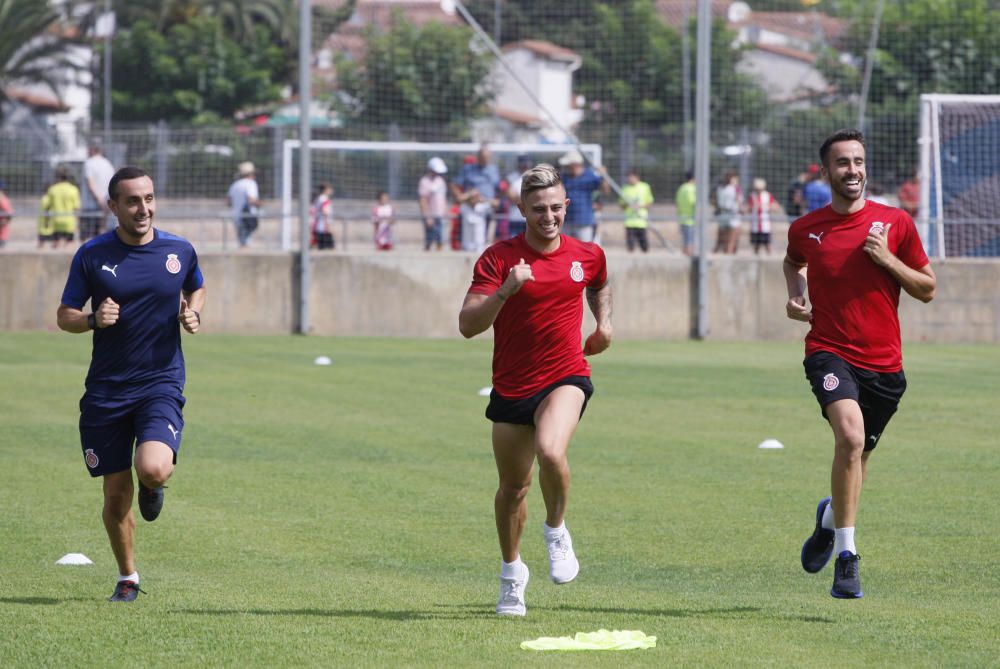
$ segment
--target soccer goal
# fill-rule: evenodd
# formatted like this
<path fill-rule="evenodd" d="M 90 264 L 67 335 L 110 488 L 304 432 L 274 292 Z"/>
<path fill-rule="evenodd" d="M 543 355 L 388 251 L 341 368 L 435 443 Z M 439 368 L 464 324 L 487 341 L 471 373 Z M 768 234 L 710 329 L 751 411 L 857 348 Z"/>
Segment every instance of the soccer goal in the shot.
<path fill-rule="evenodd" d="M 435 143 L 396 141 L 310 140 L 313 183 L 329 182 L 334 186 L 337 203 L 337 218 L 363 218 L 367 216 L 376 194 L 383 191 L 400 204 L 399 211 L 415 216 L 417 184 L 431 158 L 437 156 L 446 163 L 449 182 L 460 171 L 464 163 L 475 158 L 481 143 Z M 571 150 L 576 150 L 583 154 L 591 165 L 602 166 L 602 147 L 598 144 L 578 144 L 487 143 L 502 180 L 516 169 L 517 156 L 524 154 L 531 156 L 533 162 L 556 164 L 560 156 Z M 281 231 L 282 249 L 292 249 L 292 236 L 298 224 L 295 202 L 298 186 L 296 151 L 301 150 L 301 141 L 295 138 L 283 141 L 281 191 Z"/>
<path fill-rule="evenodd" d="M 922 237 L 931 255 L 941 258 L 948 256 L 1000 256 L 1000 129 L 1000 95 L 956 95 L 926 94 L 921 96 L 920 119 L 920 204 L 918 222 Z"/>

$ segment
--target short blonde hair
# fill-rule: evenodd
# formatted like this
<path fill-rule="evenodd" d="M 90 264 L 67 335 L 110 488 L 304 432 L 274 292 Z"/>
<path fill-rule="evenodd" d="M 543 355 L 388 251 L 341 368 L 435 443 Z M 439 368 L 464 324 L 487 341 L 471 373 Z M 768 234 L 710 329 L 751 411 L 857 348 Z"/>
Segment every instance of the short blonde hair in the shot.
<path fill-rule="evenodd" d="M 522 201 L 529 193 L 562 184 L 560 173 L 556 168 L 549 164 L 545 163 L 541 163 L 531 168 L 523 174 L 520 193 Z"/>

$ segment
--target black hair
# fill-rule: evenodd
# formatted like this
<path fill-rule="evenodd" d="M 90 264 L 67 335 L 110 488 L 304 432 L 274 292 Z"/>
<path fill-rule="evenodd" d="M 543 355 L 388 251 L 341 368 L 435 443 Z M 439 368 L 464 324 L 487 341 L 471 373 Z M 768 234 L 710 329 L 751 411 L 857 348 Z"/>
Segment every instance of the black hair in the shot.
<path fill-rule="evenodd" d="M 860 130 L 854 129 L 841 129 L 828 137 L 821 146 L 819 152 L 821 165 L 826 165 L 826 159 L 833 144 L 845 141 L 858 141 L 864 148 L 865 144 L 865 139 L 863 134 Z"/>
<path fill-rule="evenodd" d="M 110 200 L 117 200 L 118 190 L 118 185 L 120 181 L 133 179 L 151 176 L 145 171 L 139 167 L 129 166 L 125 166 L 118 170 L 112 177 L 108 186 L 108 196 Z"/>

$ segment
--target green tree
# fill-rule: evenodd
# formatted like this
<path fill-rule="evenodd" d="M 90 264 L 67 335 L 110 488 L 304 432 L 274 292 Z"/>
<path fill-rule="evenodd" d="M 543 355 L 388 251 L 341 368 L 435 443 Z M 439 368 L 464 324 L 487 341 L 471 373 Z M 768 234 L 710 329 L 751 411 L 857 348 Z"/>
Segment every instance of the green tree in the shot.
<path fill-rule="evenodd" d="M 226 35 L 220 19 L 209 15 L 196 15 L 186 22 L 175 24 L 164 34 L 151 23 L 141 20 L 128 29 L 120 31 L 114 40 L 113 69 L 113 107 L 116 119 L 130 121 L 168 120 L 210 122 L 232 117 L 237 110 L 246 106 L 275 101 L 280 98 L 280 79 L 276 76 L 284 67 L 282 49 L 267 43 L 269 35 L 265 29 L 257 28 L 254 49 L 244 49 Z M 94 114 L 101 114 L 100 100 Z"/>
<path fill-rule="evenodd" d="M 471 31 L 464 27 L 450 27 L 434 22 L 418 27 L 397 13 L 388 32 L 379 35 L 372 27 L 365 32 L 367 51 L 362 62 L 354 62 L 342 57 L 338 58 L 337 67 L 340 88 L 334 97 L 334 103 L 349 125 L 384 126 L 395 123 L 415 130 L 427 138 L 436 133 L 466 136 L 469 121 L 483 113 L 493 94 L 485 82 L 493 60 L 491 56 L 470 49 Z"/>
<path fill-rule="evenodd" d="M 33 0 L 0 0 L 0 99 L 5 99 L 4 89 L 9 85 L 41 83 L 47 86 L 58 96 L 65 76 L 79 70 L 81 66 L 72 59 L 69 49 L 79 41 L 57 30 L 67 17 L 52 7 L 47 1 Z"/>

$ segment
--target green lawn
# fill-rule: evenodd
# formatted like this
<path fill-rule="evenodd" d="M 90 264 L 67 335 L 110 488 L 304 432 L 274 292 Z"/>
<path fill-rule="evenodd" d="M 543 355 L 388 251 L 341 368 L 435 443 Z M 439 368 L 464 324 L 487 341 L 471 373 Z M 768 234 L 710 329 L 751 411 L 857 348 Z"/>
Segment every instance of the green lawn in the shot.
<path fill-rule="evenodd" d="M 90 354 L 89 336 L 2 333 L 0 342 L 0 667 L 234 666 L 277 667 L 649 666 L 654 667 L 997 667 L 1000 655 L 1000 458 L 997 433 L 1000 347 L 912 345 L 906 349 L 910 389 L 873 458 L 857 531 L 865 599 L 840 602 L 829 597 L 831 570 L 808 576 L 799 565 L 799 546 L 811 530 L 815 502 L 827 492 L 832 440 L 803 378 L 800 344 L 620 343 L 593 361 L 597 392 L 570 450 L 574 479 L 568 521 L 583 568 L 577 582 L 557 587 L 547 580 L 540 493 L 533 488 L 523 557 L 532 570 L 525 620 L 498 619 L 494 614 L 499 560 L 492 515 L 495 475 L 480 388 L 489 384 L 490 342 L 211 336 L 185 337 L 188 379 L 185 439 L 163 514 L 152 526 L 138 520 L 137 555 L 145 595 L 132 605 L 108 604 L 116 571 L 100 519 L 101 485 L 87 476 L 78 444 L 77 405 Z M 521 640 L 601 629 L 637 629 L 658 637 L 656 649 L 623 653 L 542 654 L 519 650 Z M 53 563 L 67 552 L 84 552 L 96 565 L 64 568 Z M 765 436 L 782 440 L 782 452 L 755 448 Z M 333 358 L 329 368 L 311 364 L 318 354 Z"/>

